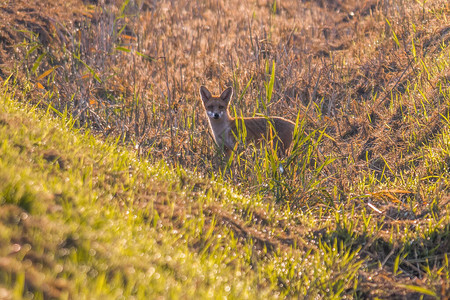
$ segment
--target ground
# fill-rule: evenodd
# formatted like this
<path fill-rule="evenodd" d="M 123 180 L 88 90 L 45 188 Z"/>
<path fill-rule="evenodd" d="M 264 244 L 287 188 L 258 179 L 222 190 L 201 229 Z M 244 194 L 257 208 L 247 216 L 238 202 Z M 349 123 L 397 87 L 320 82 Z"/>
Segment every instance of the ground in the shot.
<path fill-rule="evenodd" d="M 3 1 L 0 5 L 0 78 L 19 91 L 10 97 L 66 119 L 66 113 L 74 118 L 73 127 L 88 131 L 102 141 L 111 139 L 141 159 L 157 164 L 163 161 L 178 172 L 175 192 L 169 197 L 164 179 L 158 182 L 160 189 L 152 188 L 136 175 L 137 188 L 117 187 L 117 180 L 102 182 L 97 189 L 114 188 L 110 203 L 120 208 L 124 203 L 137 210 L 151 206 L 156 212 L 139 226 L 161 223 L 160 234 L 175 230 L 185 235 L 187 252 L 228 256 L 219 250 L 231 240 L 236 243 L 232 251 L 249 250 L 251 256 L 231 259 L 225 266 L 243 270 L 247 285 L 273 295 L 372 298 L 448 297 L 448 274 L 449 232 L 450 104 L 450 8 L 447 1 L 261 1 L 225 1 L 205 2 L 181 1 L 58 1 Z M 228 165 L 214 146 L 197 92 L 201 84 L 218 94 L 225 86 L 234 86 L 232 114 L 250 116 L 258 114 L 277 115 L 299 122 L 298 142 L 288 158 L 278 158 L 274 152 L 247 147 Z M 67 171 L 73 159 L 60 148 L 47 150 L 38 157 L 57 163 L 62 173 Z M 53 292 L 28 274 L 24 290 L 51 296 Z M 192 238 L 185 222 L 193 217 L 202 220 L 202 232 L 206 237 Z M 4 227 L 11 216 L 20 216 L 27 205 L 20 204 L 2 208 Z M 23 261 L 14 256 L 0 265 L 11 274 L 20 274 Z M 52 278 L 51 288 L 75 293 L 77 283 Z M 44 211 L 37 210 L 42 218 L 50 220 L 57 191 L 52 191 Z M 216 183 L 241 195 L 244 200 L 222 195 Z M 20 130 L 4 111 L 2 126 Z M 24 222 L 15 241 L 3 243 L 24 246 L 19 234 L 30 226 Z M 20 276 L 11 276 L 1 282 L 17 287 Z M 30 154 L 34 146 L 25 143 L 19 148 Z M 315 274 L 305 273 L 312 258 Z M 56 248 L 50 247 L 41 251 L 46 258 Z M 208 195 L 208 202 L 195 203 L 203 195 Z M 62 195 L 63 203 L 70 202 L 72 198 Z M 45 270 L 52 262 L 40 262 Z M 83 204 L 76 202 L 74 210 L 81 209 Z M 180 282 L 174 270 L 174 285 Z M 149 258 L 148 265 L 160 263 Z M 108 173 L 98 178 L 115 177 Z M 125 266 L 110 266 L 122 270 Z M 65 261 L 56 255 L 54 260 Z"/>

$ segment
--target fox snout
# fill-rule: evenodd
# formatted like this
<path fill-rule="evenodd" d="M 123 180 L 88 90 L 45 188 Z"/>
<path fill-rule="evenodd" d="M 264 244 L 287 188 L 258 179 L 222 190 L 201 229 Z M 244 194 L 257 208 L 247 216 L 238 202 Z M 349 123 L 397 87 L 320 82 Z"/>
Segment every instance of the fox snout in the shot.
<path fill-rule="evenodd" d="M 219 112 L 207 111 L 207 115 L 211 118 L 216 119 L 218 119 L 222 117 L 223 112 Z"/>

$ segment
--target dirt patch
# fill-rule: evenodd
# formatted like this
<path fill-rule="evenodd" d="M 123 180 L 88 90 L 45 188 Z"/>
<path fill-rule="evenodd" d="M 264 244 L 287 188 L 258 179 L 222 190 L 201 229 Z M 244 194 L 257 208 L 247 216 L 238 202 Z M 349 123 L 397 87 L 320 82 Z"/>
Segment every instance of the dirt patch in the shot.
<path fill-rule="evenodd" d="M 59 41 L 59 27 L 72 26 L 74 21 L 81 16 L 86 9 L 82 1 L 74 0 L 63 1 L 59 0 L 53 1 L 28 1 L 20 0 L 16 1 L 11 0 L 0 3 L 0 41 L 0 79 L 6 79 L 15 69 L 20 60 L 23 58 L 21 54 L 17 53 L 19 44 L 21 43 L 32 34 L 37 35 L 39 40 L 43 45 L 48 46 Z"/>
<path fill-rule="evenodd" d="M 0 258 L 0 273 L 7 274 L 15 281 L 20 276 L 25 276 L 24 281 L 25 289 L 31 291 L 39 291 L 43 294 L 45 298 L 57 298 L 62 296 L 62 294 L 69 291 L 70 287 L 68 283 L 65 279 L 48 277 L 42 269 L 55 269 L 53 257 L 49 256 L 56 253 L 56 248 L 51 248 L 57 245 L 40 245 L 39 241 L 35 241 L 33 231 L 45 231 L 50 233 L 53 229 L 44 218 L 38 218 L 30 215 L 20 208 L 14 205 L 2 205 L 0 208 L 0 225 L 14 224 L 13 231 L 9 232 L 10 236 L 10 241 L 6 243 L 0 242 L 0 247 L 4 253 L 5 248 L 9 250 L 7 255 Z M 45 251 L 40 250 L 43 246 Z"/>
<path fill-rule="evenodd" d="M 67 165 L 67 163 L 65 159 L 59 155 L 57 151 L 53 150 L 48 150 L 43 154 L 43 158 L 50 163 L 54 163 L 56 162 L 59 166 L 60 169 L 65 169 Z"/>

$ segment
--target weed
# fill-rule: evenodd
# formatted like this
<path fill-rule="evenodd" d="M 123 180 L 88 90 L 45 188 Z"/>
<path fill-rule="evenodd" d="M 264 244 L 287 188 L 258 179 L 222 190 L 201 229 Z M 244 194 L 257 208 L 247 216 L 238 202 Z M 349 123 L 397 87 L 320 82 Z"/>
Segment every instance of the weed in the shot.
<path fill-rule="evenodd" d="M 356 298 L 442 296 L 448 294 L 449 152 L 449 9 L 446 1 L 273 1 L 266 2 L 218 1 L 108 1 L 93 5 L 71 1 L 41 2 L 19 0 L 2 8 L 0 36 L 0 78 L 5 89 L 13 87 L 5 97 L 33 103 L 33 107 L 13 109 L 8 99 L 0 117 L 1 141 L 1 252 L 11 260 L 1 260 L 2 283 L 13 297 L 75 297 L 94 290 L 96 296 L 125 297 L 255 297 L 272 296 L 337 298 L 351 296 Z M 201 84 L 221 88 L 232 85 L 236 93 L 232 114 L 236 116 L 277 115 L 296 121 L 295 141 L 289 156 L 281 157 L 275 149 L 241 144 L 232 161 L 224 162 L 210 138 L 197 90 Z M 63 120 L 55 126 L 48 125 L 52 115 Z M 30 109 L 39 115 L 40 124 L 29 113 Z M 241 125 L 240 140 L 247 133 Z M 87 132 L 105 142 L 96 142 Z M 79 133 L 63 131 L 66 126 Z"/>

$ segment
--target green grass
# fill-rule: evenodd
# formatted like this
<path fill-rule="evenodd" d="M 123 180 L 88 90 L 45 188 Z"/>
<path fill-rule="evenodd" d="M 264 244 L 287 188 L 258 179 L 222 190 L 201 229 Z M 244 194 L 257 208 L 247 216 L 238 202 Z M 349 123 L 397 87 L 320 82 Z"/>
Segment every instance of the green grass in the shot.
<path fill-rule="evenodd" d="M 169 298 L 342 298 L 443 297 L 449 293 L 450 213 L 450 57 L 447 3 L 441 0 L 396 3 L 346 0 L 344 5 L 335 1 L 282 1 L 267 5 L 236 0 L 225 6 L 223 2 L 182 1 L 168 9 L 169 2 L 160 1 L 152 8 L 138 7 L 130 1 L 87 7 L 95 17 L 78 17 L 75 27 L 45 24 L 22 30 L 6 31 L 17 43 L 10 57 L 15 70 L 1 89 L 0 116 L 0 298 Z M 220 85 L 233 85 L 235 92 L 232 115 L 279 115 L 298 120 L 295 145 L 288 157 L 278 157 L 276 151 L 240 145 L 233 164 L 226 165 L 207 133 L 206 120 L 197 95 L 200 84 L 210 85 L 217 91 Z M 29 30 L 41 27 L 61 39 L 47 40 Z M 251 21 L 247 28 L 234 27 Z M 156 59 L 142 56 L 141 49 Z M 4 10 L 14 20 L 19 17 Z M 23 103 L 39 103 L 34 108 Z"/>
<path fill-rule="evenodd" d="M 272 207 L 267 207 L 260 198 L 246 198 L 233 193 L 226 185 L 191 175 L 181 169 L 173 170 L 164 163 L 153 165 L 137 158 L 134 152 L 118 146 L 112 141 L 100 142 L 88 133 L 73 128 L 74 120 L 67 116 L 57 120 L 33 108 L 11 100 L 12 95 L 5 91 L 1 97 L 0 125 L 1 153 L 0 169 L 1 183 L 0 224 L 1 228 L 0 251 L 2 255 L 0 283 L 4 292 L 13 297 L 37 298 L 60 297 L 87 298 L 135 296 L 141 299 L 161 295 L 168 297 L 213 298 L 225 296 L 233 298 L 250 298 L 291 294 L 316 295 L 338 295 L 354 284 L 355 276 L 363 261 L 357 257 L 358 252 L 336 244 L 299 245 L 295 240 L 282 242 L 282 233 L 277 224 L 286 218 Z M 253 214 L 262 210 L 269 225 L 260 225 Z"/>
<path fill-rule="evenodd" d="M 343 295 L 366 296 L 364 274 L 392 262 L 394 276 L 401 276 L 409 264 L 405 258 L 414 254 L 424 258 L 420 263 L 419 272 L 429 280 L 427 285 L 395 284 L 396 289 L 439 295 L 439 283 L 450 275 L 445 245 L 450 230 L 448 208 L 439 208 L 444 213 L 430 215 L 426 222 L 419 222 L 416 228 L 399 227 L 375 216 L 373 212 L 357 205 L 313 206 L 309 209 L 291 211 L 288 206 L 271 205 L 257 194 L 249 198 L 238 195 L 225 183 L 201 177 L 179 168 L 173 169 L 164 163 L 152 164 L 111 140 L 99 141 L 88 132 L 73 128 L 74 121 L 67 113 L 57 119 L 32 107 L 14 101 L 10 92 L 4 91 L 1 97 L 0 126 L 1 153 L 0 170 L 1 183 L 0 230 L 1 280 L 2 291 L 13 297 L 64 298 L 136 297 L 141 299 L 160 295 L 165 297 L 212 298 L 222 297 L 241 298 L 288 296 L 339 298 Z M 443 164 L 430 152 L 424 161 L 437 169 Z M 448 130 L 444 130 L 437 146 L 444 151 L 448 145 Z M 392 253 L 383 261 L 376 251 Z M 382 185 L 377 179 L 371 179 L 374 184 Z"/>
<path fill-rule="evenodd" d="M 230 262 L 240 255 L 235 248 L 225 249 L 224 237 L 201 235 L 206 228 L 200 212 L 203 204 L 212 201 L 208 195 L 195 197 L 180 181 L 180 175 L 163 164 L 153 166 L 137 159 L 135 154 L 108 142 L 98 142 L 90 134 L 72 131 L 73 120 L 69 118 L 58 120 L 12 101 L 9 93 L 1 95 L 0 128 L 1 143 L 0 178 L 1 203 L 0 210 L 1 229 L 0 249 L 2 257 L 0 282 L 13 296 L 44 297 L 98 298 L 106 295 L 112 298 L 136 296 L 141 299 L 159 295 L 174 297 L 205 297 L 230 296 L 236 298 L 246 298 L 266 295 L 269 288 L 258 286 L 256 277 L 248 266 Z M 178 216 L 178 224 L 167 224 L 166 219 L 172 218 L 179 205 L 183 205 L 185 216 Z M 156 203 L 160 203 L 166 210 L 155 208 Z M 193 246 L 200 251 L 191 251 Z M 210 186 L 217 191 L 217 186 Z"/>

